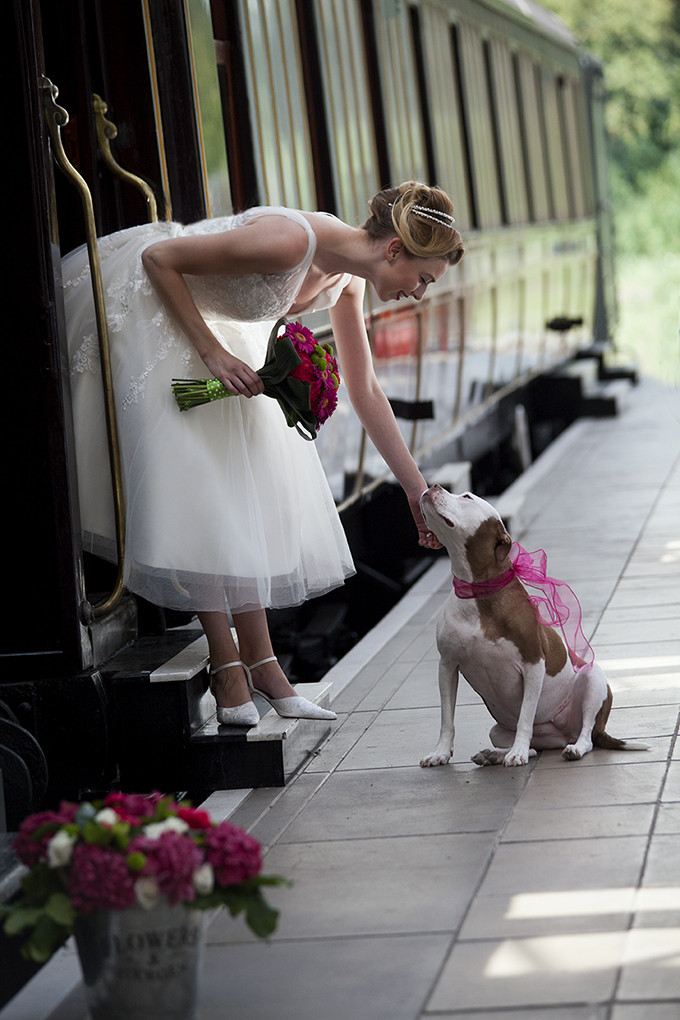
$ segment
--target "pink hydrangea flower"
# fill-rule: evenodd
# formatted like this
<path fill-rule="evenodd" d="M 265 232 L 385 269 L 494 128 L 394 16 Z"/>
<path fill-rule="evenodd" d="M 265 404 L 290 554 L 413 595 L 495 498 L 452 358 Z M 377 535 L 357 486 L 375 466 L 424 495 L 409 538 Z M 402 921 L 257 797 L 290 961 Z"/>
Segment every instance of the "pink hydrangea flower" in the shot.
<path fill-rule="evenodd" d="M 194 901 L 196 894 L 196 890 L 193 880 L 194 873 L 204 862 L 202 852 L 192 839 L 183 834 L 167 830 L 155 840 L 142 836 L 131 841 L 128 849 L 130 853 L 141 851 L 146 857 L 146 863 L 140 874 L 146 876 L 152 876 L 157 882 L 160 892 L 165 894 L 171 904 Z"/>
<path fill-rule="evenodd" d="M 50 810 L 36 813 L 23 820 L 13 842 L 13 847 L 20 860 L 30 868 L 47 858 L 47 847 L 50 841 L 59 828 L 73 821 L 77 809 L 76 805 L 62 802 L 57 812 Z M 45 831 L 38 836 L 35 834 L 44 827 Z"/>
<path fill-rule="evenodd" d="M 205 837 L 204 846 L 208 862 L 212 865 L 217 883 L 223 887 L 238 883 L 259 874 L 262 863 L 260 843 L 240 829 L 228 823 L 224 822 L 211 830 Z"/>
<path fill-rule="evenodd" d="M 96 910 L 120 910 L 129 907 L 135 902 L 134 887 L 134 878 L 127 867 L 126 858 L 119 853 L 106 848 L 91 844 L 79 844 L 74 847 L 71 863 L 69 887 L 69 895 L 75 910 L 86 914 Z"/>
<path fill-rule="evenodd" d="M 104 806 L 113 808 L 122 820 L 137 826 L 145 820 L 154 817 L 157 803 L 161 798 L 161 794 L 155 793 L 149 795 L 116 793 L 111 793 L 104 800 Z"/>

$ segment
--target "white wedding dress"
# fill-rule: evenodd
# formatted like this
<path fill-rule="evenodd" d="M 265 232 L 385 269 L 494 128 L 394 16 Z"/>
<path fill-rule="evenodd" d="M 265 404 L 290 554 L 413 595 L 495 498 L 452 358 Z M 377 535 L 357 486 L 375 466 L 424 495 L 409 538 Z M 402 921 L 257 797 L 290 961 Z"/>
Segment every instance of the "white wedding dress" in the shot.
<path fill-rule="evenodd" d="M 314 256 L 317 238 L 307 220 L 298 211 L 260 206 L 236 216 L 209 220 L 188 226 L 165 222 L 137 226 L 100 239 L 99 247 L 110 342 L 115 402 L 123 468 L 126 515 L 125 587 L 158 605 L 181 610 L 241 612 L 260 608 L 293 606 L 335 588 L 354 572 L 351 555 L 316 448 L 288 426 L 277 401 L 263 395 L 251 399 L 231 397 L 180 413 L 171 390 L 172 378 L 207 378 L 209 371 L 159 302 L 139 258 L 146 245 L 165 237 L 230 230 L 259 215 L 282 214 L 300 223 L 308 231 L 308 253 L 297 268 L 280 276 L 186 277 L 199 310 L 222 346 L 258 370 L 262 366 L 272 325 L 292 306 Z M 85 548 L 114 562 L 116 558 L 114 521 L 97 338 L 87 249 L 83 247 L 64 257 L 62 265 L 67 323 L 80 507 Z M 334 304 L 348 278 L 344 278 L 314 301 L 314 311 Z"/>

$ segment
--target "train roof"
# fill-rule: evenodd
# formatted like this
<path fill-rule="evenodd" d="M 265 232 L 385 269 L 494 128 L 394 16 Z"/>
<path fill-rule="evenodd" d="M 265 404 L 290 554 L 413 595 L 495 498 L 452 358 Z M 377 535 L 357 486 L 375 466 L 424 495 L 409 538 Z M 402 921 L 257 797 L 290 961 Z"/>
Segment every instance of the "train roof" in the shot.
<path fill-rule="evenodd" d="M 574 53 L 581 53 L 582 51 L 576 38 L 563 21 L 554 13 L 532 0 L 447 0 L 447 4 L 451 9 L 472 15 L 473 10 L 479 11 L 480 7 L 485 8 L 493 15 L 512 20 L 515 24 L 532 34 L 537 34 Z"/>

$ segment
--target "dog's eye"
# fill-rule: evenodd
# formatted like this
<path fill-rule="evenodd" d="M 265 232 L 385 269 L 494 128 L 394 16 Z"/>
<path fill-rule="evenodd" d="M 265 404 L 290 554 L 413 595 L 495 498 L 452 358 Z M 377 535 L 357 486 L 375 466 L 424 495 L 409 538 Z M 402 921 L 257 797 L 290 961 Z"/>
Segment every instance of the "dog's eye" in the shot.
<path fill-rule="evenodd" d="M 462 494 L 462 498 L 467 499 L 471 499 L 473 498 L 471 494 L 467 493 Z"/>

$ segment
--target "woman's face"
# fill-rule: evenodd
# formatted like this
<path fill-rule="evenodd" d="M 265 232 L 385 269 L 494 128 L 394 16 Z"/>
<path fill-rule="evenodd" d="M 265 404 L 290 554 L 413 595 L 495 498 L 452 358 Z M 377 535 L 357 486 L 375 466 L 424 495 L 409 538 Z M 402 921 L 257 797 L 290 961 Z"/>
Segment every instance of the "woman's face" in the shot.
<path fill-rule="evenodd" d="M 380 278 L 376 283 L 376 291 L 381 301 L 402 300 L 410 297 L 416 300 L 421 300 L 430 284 L 440 279 L 449 267 L 447 259 L 428 259 L 410 256 L 405 252 L 402 242 L 397 238 L 393 238 L 386 247 L 385 261 L 381 267 Z"/>

